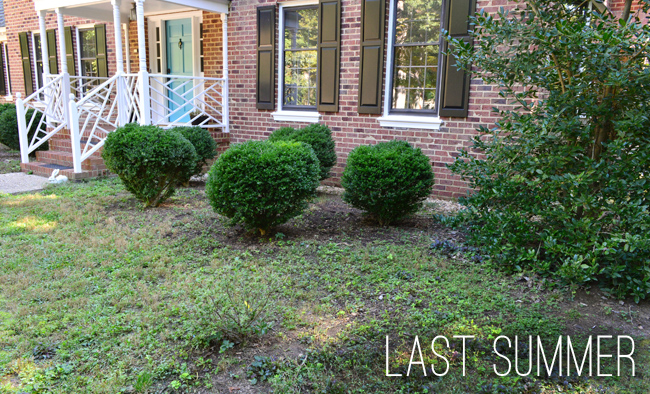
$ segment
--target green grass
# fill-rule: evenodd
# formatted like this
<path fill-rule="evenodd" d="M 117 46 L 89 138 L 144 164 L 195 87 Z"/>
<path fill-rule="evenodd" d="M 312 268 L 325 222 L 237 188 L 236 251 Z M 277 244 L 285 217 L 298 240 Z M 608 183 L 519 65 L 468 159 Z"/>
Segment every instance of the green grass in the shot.
<path fill-rule="evenodd" d="M 39 193 L 0 197 L 0 393 L 62 393 L 169 392 L 221 392 L 235 386 L 244 392 L 309 393 L 350 393 L 613 392 L 646 393 L 648 385 L 648 340 L 637 337 L 636 377 L 602 379 L 497 377 L 492 371 L 491 341 L 497 336 L 578 334 L 568 324 L 581 314 L 566 306 L 568 296 L 563 289 L 547 290 L 527 286 L 516 277 L 508 276 L 458 255 L 449 257 L 433 254 L 428 247 L 435 233 L 430 229 L 407 228 L 367 229 L 316 237 L 309 233 L 258 240 L 221 225 L 200 190 L 184 189 L 160 208 L 144 210 L 114 179 L 56 186 Z M 435 335 L 476 335 L 468 351 L 467 376 L 463 376 L 456 350 L 443 350 L 451 360 L 451 370 L 444 378 L 423 377 L 421 370 L 408 378 L 385 377 L 385 335 L 391 338 L 391 372 L 406 372 L 415 334 L 420 336 L 426 364 L 433 362 L 429 344 Z M 279 231 L 299 230 L 311 220 L 312 210 Z"/>

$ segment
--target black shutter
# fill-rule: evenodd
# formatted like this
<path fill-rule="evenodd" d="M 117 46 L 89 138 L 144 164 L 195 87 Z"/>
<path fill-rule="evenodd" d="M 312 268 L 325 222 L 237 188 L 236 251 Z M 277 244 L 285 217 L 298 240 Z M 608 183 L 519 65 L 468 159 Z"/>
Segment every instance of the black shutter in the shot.
<path fill-rule="evenodd" d="M 5 96 L 7 95 L 6 81 L 7 75 L 4 59 L 5 59 L 5 47 L 4 43 L 0 43 L 0 48 L 0 95 Z"/>
<path fill-rule="evenodd" d="M 381 91 L 383 79 L 383 74 L 385 30 L 385 0 L 362 0 L 361 25 L 359 85 L 358 112 L 369 114 L 381 114 Z"/>
<path fill-rule="evenodd" d="M 58 67 L 57 47 L 56 42 L 56 35 L 55 30 L 46 30 L 46 40 L 48 51 L 48 58 L 47 60 L 49 65 L 50 73 L 53 74 L 59 74 Z"/>
<path fill-rule="evenodd" d="M 27 33 L 23 32 L 24 33 L 19 33 L 19 39 L 24 80 L 25 92 L 27 96 L 34 92 L 34 86 L 32 66 L 29 46 L 28 37 Z"/>
<path fill-rule="evenodd" d="M 94 26 L 95 30 L 96 49 L 97 53 L 96 57 L 97 61 L 97 66 L 98 76 L 104 78 L 108 77 L 107 45 L 106 44 L 106 28 L 105 24 L 98 24 Z"/>
<path fill-rule="evenodd" d="M 275 107 L 275 19 L 275 5 L 271 6 L 257 7 L 257 49 L 256 104 L 257 109 L 273 110 Z"/>
<path fill-rule="evenodd" d="M 318 111 L 331 112 L 338 112 L 339 96 L 340 46 L 340 35 L 341 7 L 340 0 L 319 0 L 319 23 L 318 46 L 317 64 L 318 86 L 317 90 L 318 94 L 317 105 Z"/>
<path fill-rule="evenodd" d="M 469 73 L 456 67 L 456 57 L 444 55 L 442 61 L 442 71 L 440 89 L 440 105 L 439 116 L 462 117 L 467 117 L 468 111 L 468 104 L 470 81 L 470 77 Z M 475 0 L 454 0 L 448 2 L 448 7 L 443 27 L 452 37 L 462 39 L 467 42 L 471 42 L 469 35 L 469 17 L 473 15 L 476 7 Z M 446 41 L 443 46 L 443 51 L 448 51 L 448 44 Z"/>
<path fill-rule="evenodd" d="M 72 27 L 65 27 L 64 30 L 66 50 L 66 54 L 67 70 L 66 70 L 70 76 L 76 75 L 75 68 L 75 49 L 73 44 L 72 31 Z"/>

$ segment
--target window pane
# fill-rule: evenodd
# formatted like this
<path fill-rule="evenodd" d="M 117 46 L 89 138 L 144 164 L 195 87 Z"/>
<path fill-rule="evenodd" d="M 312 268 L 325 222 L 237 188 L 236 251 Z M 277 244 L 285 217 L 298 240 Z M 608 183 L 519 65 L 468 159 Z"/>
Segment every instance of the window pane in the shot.
<path fill-rule="evenodd" d="M 315 92 L 316 86 L 316 63 L 317 51 L 285 51 L 284 81 L 285 90 L 284 105 L 293 105 L 316 106 Z"/>
<path fill-rule="evenodd" d="M 81 58 L 96 58 L 96 54 L 95 29 L 89 29 L 87 30 L 80 30 L 81 52 Z"/>
<path fill-rule="evenodd" d="M 440 31 L 441 0 L 397 0 L 396 9 L 394 59 L 392 95 L 392 108 L 403 110 L 434 110 L 436 93 Z"/>
<path fill-rule="evenodd" d="M 415 43 L 437 43 L 439 39 L 440 28 L 441 0 L 398 0 L 396 6 L 396 44 Z"/>
<path fill-rule="evenodd" d="M 283 105 L 292 106 L 316 106 L 316 78 L 317 57 L 318 11 L 316 7 L 308 8 L 293 9 L 285 10 L 283 31 L 284 43 L 284 57 L 283 72 L 284 76 Z"/>
<path fill-rule="evenodd" d="M 35 34 L 34 37 L 34 44 L 35 48 L 34 49 L 35 53 L 35 57 L 37 61 L 41 61 L 42 59 L 42 50 L 41 45 L 40 34 Z"/>
<path fill-rule="evenodd" d="M 318 12 L 316 8 L 306 8 L 308 9 L 290 10 L 286 11 L 284 21 L 285 25 L 284 30 L 284 49 L 299 49 L 316 48 L 317 44 L 318 26 Z"/>

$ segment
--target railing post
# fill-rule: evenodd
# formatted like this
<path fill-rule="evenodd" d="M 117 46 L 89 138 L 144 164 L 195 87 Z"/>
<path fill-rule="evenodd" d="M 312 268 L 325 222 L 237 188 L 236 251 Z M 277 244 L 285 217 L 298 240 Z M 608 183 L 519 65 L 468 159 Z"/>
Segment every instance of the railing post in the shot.
<path fill-rule="evenodd" d="M 227 29 L 228 25 L 228 19 L 227 14 L 221 14 L 222 26 L 222 32 L 223 36 L 222 40 L 223 56 L 223 76 L 224 80 L 223 91 L 224 96 L 223 111 L 223 122 L 224 126 L 223 130 L 225 133 L 229 133 L 229 84 L 228 72 L 229 74 L 228 65 L 228 33 Z"/>
<path fill-rule="evenodd" d="M 141 70 L 138 74 L 138 84 L 141 114 L 140 115 L 140 125 L 151 125 L 150 95 L 149 78 L 149 72 Z"/>
<path fill-rule="evenodd" d="M 81 146 L 79 118 L 79 114 L 74 94 L 70 92 L 68 106 L 69 122 L 69 127 L 71 139 L 73 162 L 73 168 L 75 173 L 82 173 L 81 160 Z"/>
<path fill-rule="evenodd" d="M 28 133 L 26 121 L 26 112 L 24 107 L 24 103 L 21 97 L 21 93 L 17 91 L 16 96 L 16 110 L 18 126 L 21 161 L 23 163 L 29 163 L 29 154 L 28 150 L 29 146 L 28 137 Z"/>
<path fill-rule="evenodd" d="M 71 96 L 69 97 L 74 97 L 74 94 L 71 93 L 71 87 L 70 76 L 65 69 L 61 76 L 61 99 L 65 101 L 66 97 Z M 69 107 L 68 105 L 63 105 L 64 119 L 68 126 L 68 129 L 70 129 L 70 123 L 71 123 Z"/>
<path fill-rule="evenodd" d="M 143 6 L 144 0 L 135 0 L 138 37 L 139 79 L 138 84 L 140 92 L 140 107 L 141 111 L 140 122 L 143 125 L 147 125 L 151 124 L 150 98 L 149 79 L 149 73 L 147 72 L 146 61 L 145 29 L 144 22 L 144 10 Z"/>
<path fill-rule="evenodd" d="M 118 126 L 125 126 L 128 122 L 128 116 L 129 110 L 127 101 L 126 78 L 123 72 L 118 71 L 118 77 L 116 81 L 116 87 L 118 111 Z"/>

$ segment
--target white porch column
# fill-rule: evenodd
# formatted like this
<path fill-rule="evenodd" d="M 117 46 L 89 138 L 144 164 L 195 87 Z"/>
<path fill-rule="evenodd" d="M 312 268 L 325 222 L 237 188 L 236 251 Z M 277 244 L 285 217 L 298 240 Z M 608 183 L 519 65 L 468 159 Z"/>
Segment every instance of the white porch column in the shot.
<path fill-rule="evenodd" d="M 46 13 L 44 10 L 40 10 L 38 15 L 39 21 L 39 27 L 41 39 L 41 51 L 43 63 L 43 72 L 46 76 L 50 74 L 49 61 L 49 57 L 47 41 L 47 35 L 45 19 Z M 48 82 L 44 77 L 44 85 Z"/>
<path fill-rule="evenodd" d="M 66 73 L 68 69 L 67 66 L 66 45 L 64 25 L 64 16 L 60 8 L 56 8 L 57 20 L 58 24 L 59 52 L 59 56 L 61 68 L 61 74 Z M 43 43 L 47 43 L 45 42 L 46 37 L 42 36 L 41 41 L 41 45 L 43 48 Z M 44 57 L 43 61 L 45 64 L 46 59 Z"/>
<path fill-rule="evenodd" d="M 121 15 L 120 10 L 121 0 L 112 0 L 111 2 L 113 9 L 115 44 L 116 66 L 116 75 L 118 76 L 116 81 L 118 116 L 118 126 L 124 126 L 128 121 L 128 114 L 129 110 L 127 101 L 126 100 L 126 83 L 124 75 L 123 52 L 122 40 Z"/>
<path fill-rule="evenodd" d="M 223 123 L 224 125 L 223 132 L 229 133 L 229 93 L 228 62 L 228 38 L 227 25 L 228 19 L 227 14 L 223 13 L 221 14 L 222 26 L 222 32 L 223 36 L 222 41 L 222 50 L 223 52 L 222 57 L 223 61 L 222 72 L 224 80 L 224 86 L 223 84 L 224 93 L 223 104 L 222 108 L 223 112 Z"/>
<path fill-rule="evenodd" d="M 146 64 L 146 51 L 145 32 L 143 0 L 135 0 L 137 21 L 138 41 L 139 73 L 140 106 L 141 110 L 140 119 L 140 123 L 144 125 L 151 125 L 150 100 L 149 77 Z"/>

